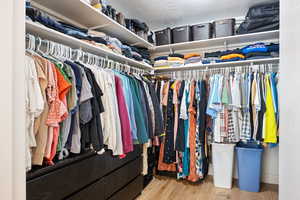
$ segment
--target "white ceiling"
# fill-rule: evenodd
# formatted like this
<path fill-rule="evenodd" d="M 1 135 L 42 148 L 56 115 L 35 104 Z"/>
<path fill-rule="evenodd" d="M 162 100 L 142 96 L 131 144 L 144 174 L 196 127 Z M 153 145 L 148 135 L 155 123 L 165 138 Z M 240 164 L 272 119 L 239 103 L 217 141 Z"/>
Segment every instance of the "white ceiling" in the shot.
<path fill-rule="evenodd" d="M 245 16 L 249 7 L 258 3 L 267 2 L 273 2 L 277 0 L 107 0 L 109 4 L 113 5 L 117 10 L 122 12 L 128 17 L 139 19 L 146 22 L 152 30 L 155 30 L 168 27 L 172 27 L 180 25 L 193 24 L 210 21 L 218 19 L 223 19 L 232 17 Z"/>

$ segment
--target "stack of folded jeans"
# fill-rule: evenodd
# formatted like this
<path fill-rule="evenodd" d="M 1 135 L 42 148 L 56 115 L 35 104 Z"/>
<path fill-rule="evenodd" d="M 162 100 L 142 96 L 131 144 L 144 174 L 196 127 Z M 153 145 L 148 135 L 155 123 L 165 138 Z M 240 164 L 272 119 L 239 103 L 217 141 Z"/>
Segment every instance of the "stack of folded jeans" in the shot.
<path fill-rule="evenodd" d="M 185 61 L 185 64 L 187 64 L 200 63 L 201 62 L 201 58 L 200 54 L 196 53 L 188 53 L 190 54 L 186 54 L 184 57 Z"/>
<path fill-rule="evenodd" d="M 127 57 L 129 58 L 133 58 L 132 51 L 131 47 L 128 46 L 123 44 L 121 47 L 122 51 L 122 54 Z"/>
<path fill-rule="evenodd" d="M 134 59 L 138 61 L 143 61 L 143 59 L 141 55 L 137 52 L 136 51 L 132 51 L 133 60 Z"/>
<path fill-rule="evenodd" d="M 237 34 L 242 34 L 258 32 L 265 31 L 278 30 L 279 28 L 279 19 L 280 21 L 279 12 L 279 1 L 276 2 L 261 4 L 254 6 L 250 8 L 247 14 L 246 19 L 239 27 L 237 31 Z"/>
<path fill-rule="evenodd" d="M 145 60 L 146 63 L 150 63 L 150 61 L 151 59 L 149 50 L 146 48 L 135 46 L 131 46 L 132 51 L 134 51 L 141 55 L 142 59 Z"/>
<path fill-rule="evenodd" d="M 221 52 L 220 56 L 221 62 L 229 62 L 243 60 L 245 59 L 245 55 L 243 53 L 241 49 L 233 49 L 235 50 L 230 50 L 222 52 Z M 220 61 L 215 61 L 218 62 Z"/>
<path fill-rule="evenodd" d="M 47 27 L 63 33 L 79 39 L 87 40 L 91 40 L 89 37 L 88 33 L 87 35 L 87 29 L 82 29 L 66 23 L 57 21 L 57 20 L 43 12 L 36 9 L 32 7 L 28 6 L 27 8 L 26 6 L 26 14 L 31 20 L 35 22 L 40 22 L 38 23 L 42 24 Z"/>
<path fill-rule="evenodd" d="M 154 58 L 154 67 L 157 68 L 168 68 L 169 66 L 168 60 L 168 56 L 161 56 Z"/>

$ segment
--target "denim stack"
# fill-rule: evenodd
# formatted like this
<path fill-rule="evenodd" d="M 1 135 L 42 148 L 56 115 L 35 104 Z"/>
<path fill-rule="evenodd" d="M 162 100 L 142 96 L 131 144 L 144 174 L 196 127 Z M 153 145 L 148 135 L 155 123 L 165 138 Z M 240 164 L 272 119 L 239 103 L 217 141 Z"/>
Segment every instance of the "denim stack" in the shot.
<path fill-rule="evenodd" d="M 280 1 L 272 3 L 268 3 L 256 5 L 250 8 L 247 14 L 246 19 L 240 26 L 237 31 L 237 34 L 244 34 L 258 32 L 276 30 L 280 29 L 279 28 L 279 19 L 280 21 L 279 12 L 279 2 Z"/>
<path fill-rule="evenodd" d="M 87 29 L 82 29 L 63 22 L 60 22 L 55 19 L 51 17 L 45 13 L 34 8 L 29 6 L 30 7 L 26 7 L 26 14 L 31 20 L 35 22 L 40 22 L 38 23 L 42 24 L 47 27 L 63 33 L 79 39 L 90 40 L 92 40 L 91 39 L 87 33 Z"/>

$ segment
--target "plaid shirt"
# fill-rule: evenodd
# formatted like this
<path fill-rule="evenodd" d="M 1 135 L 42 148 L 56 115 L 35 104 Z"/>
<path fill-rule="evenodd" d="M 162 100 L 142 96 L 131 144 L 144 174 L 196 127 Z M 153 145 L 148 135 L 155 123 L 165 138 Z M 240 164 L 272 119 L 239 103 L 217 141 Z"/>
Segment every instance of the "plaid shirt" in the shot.
<path fill-rule="evenodd" d="M 233 117 L 233 112 L 235 111 L 229 110 L 228 111 L 228 141 L 229 143 L 233 143 L 238 142 L 239 139 L 237 137 L 235 133 L 235 132 L 239 130 L 235 130 L 235 127 Z"/>
<path fill-rule="evenodd" d="M 241 134 L 240 139 L 243 141 L 247 141 L 251 139 L 251 128 L 250 113 L 251 112 L 247 111 L 243 113 L 242 126 Z"/>

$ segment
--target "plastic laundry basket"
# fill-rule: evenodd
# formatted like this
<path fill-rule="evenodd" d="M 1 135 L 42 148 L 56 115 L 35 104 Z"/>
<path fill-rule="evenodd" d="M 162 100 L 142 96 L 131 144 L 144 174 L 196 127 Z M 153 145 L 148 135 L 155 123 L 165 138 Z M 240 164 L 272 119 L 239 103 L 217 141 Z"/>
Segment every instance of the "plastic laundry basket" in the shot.
<path fill-rule="evenodd" d="M 214 185 L 217 187 L 231 189 L 232 187 L 233 164 L 234 162 L 234 150 L 235 144 L 223 144 L 213 143 L 212 146 L 213 169 L 213 175 Z"/>
<path fill-rule="evenodd" d="M 243 144 L 241 143 L 237 145 L 236 149 L 237 155 L 238 175 L 239 179 L 238 180 L 238 184 L 240 189 L 252 192 L 259 192 L 260 190 L 261 169 L 262 159 L 263 148 L 261 145 L 253 144 Z"/>

